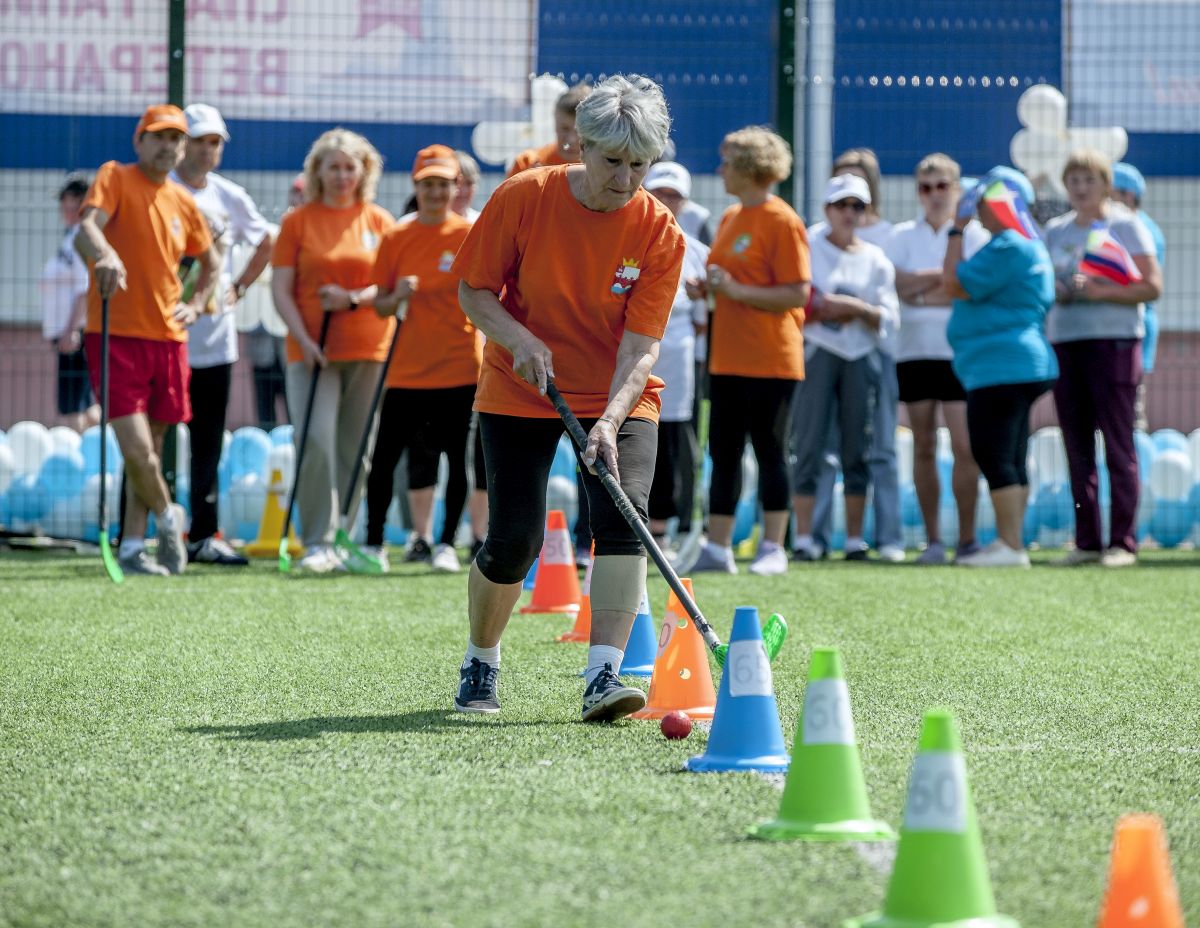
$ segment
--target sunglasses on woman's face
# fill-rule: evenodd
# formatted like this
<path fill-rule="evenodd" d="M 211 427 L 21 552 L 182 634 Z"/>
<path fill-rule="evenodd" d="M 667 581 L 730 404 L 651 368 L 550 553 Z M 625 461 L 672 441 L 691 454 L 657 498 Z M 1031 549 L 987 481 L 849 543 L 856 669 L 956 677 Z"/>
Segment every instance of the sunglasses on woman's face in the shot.
<path fill-rule="evenodd" d="M 866 204 L 858 200 L 848 199 L 844 199 L 831 204 L 835 209 L 843 209 L 848 208 L 857 213 L 863 213 L 866 209 Z"/>
<path fill-rule="evenodd" d="M 918 189 L 921 194 L 927 195 L 935 191 L 944 192 L 950 189 L 951 183 L 945 180 L 934 183 L 930 183 L 922 182 L 918 184 Z"/>

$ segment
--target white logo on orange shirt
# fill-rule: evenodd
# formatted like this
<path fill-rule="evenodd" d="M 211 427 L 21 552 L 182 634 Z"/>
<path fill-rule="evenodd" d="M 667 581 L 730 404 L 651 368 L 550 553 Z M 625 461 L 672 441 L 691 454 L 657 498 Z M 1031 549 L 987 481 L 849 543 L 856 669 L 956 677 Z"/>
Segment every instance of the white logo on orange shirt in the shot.
<path fill-rule="evenodd" d="M 438 265 L 439 272 L 450 272 L 455 256 L 455 252 L 448 250 L 442 251 Z"/>
<path fill-rule="evenodd" d="M 376 250 L 379 244 L 379 236 L 370 230 L 364 230 L 362 234 L 362 242 L 364 249 L 371 251 Z"/>

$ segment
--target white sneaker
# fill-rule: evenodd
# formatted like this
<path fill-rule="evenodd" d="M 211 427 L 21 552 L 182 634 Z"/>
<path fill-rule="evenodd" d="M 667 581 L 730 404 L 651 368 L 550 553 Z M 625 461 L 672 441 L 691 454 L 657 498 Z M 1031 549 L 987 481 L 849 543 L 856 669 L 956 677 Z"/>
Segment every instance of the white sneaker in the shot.
<path fill-rule="evenodd" d="M 788 569 L 788 558 L 786 550 L 782 546 L 773 545 L 766 551 L 761 544 L 759 550 L 749 569 L 751 573 L 761 576 L 774 576 L 786 574 Z"/>
<path fill-rule="evenodd" d="M 1137 563 L 1137 554 L 1124 549 L 1114 547 L 1107 549 L 1100 558 L 1099 562 L 1102 567 L 1109 568 L 1119 568 L 1135 566 Z"/>
<path fill-rule="evenodd" d="M 1030 562 L 1027 552 L 1023 550 L 1015 550 L 1009 547 L 1002 541 L 998 539 L 976 553 L 957 559 L 956 564 L 967 567 L 1013 567 L 1030 568 Z"/>
<path fill-rule="evenodd" d="M 1102 556 L 1100 552 L 1074 548 L 1061 557 L 1051 562 L 1051 566 L 1062 567 L 1073 567 L 1100 563 Z"/>
<path fill-rule="evenodd" d="M 452 545 L 446 544 L 437 544 L 434 549 L 431 564 L 432 568 L 435 572 L 456 573 L 460 571 L 461 567 L 456 551 Z"/>
<path fill-rule="evenodd" d="M 299 569 L 313 573 L 322 574 L 346 570 L 345 566 L 332 547 L 327 545 L 316 545 L 309 548 L 298 564 Z"/>
<path fill-rule="evenodd" d="M 375 546 L 369 545 L 360 545 L 359 549 L 361 553 L 375 560 L 380 566 L 382 573 L 389 573 L 390 567 L 386 545 Z"/>
<path fill-rule="evenodd" d="M 706 541 L 701 548 L 697 560 L 685 571 L 686 573 L 721 572 L 732 574 L 739 573 L 734 558 L 734 553 L 731 547 L 725 547 Z"/>
<path fill-rule="evenodd" d="M 887 563 L 901 563 L 905 561 L 906 557 L 904 549 L 899 546 L 893 545 L 884 545 L 878 549 L 877 553 L 880 560 Z"/>

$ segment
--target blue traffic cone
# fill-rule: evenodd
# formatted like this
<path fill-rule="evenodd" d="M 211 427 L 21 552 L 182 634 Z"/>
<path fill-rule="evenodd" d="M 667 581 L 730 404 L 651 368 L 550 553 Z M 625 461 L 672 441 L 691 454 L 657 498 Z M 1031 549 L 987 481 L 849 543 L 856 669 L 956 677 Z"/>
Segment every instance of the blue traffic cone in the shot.
<path fill-rule="evenodd" d="M 647 595 L 644 589 L 641 603 L 629 636 L 619 674 L 651 678 L 657 652 L 657 632 Z"/>
<path fill-rule="evenodd" d="M 705 753 L 689 758 L 684 769 L 695 772 L 745 771 L 784 772 L 788 769 L 789 759 L 784 742 L 773 686 L 770 664 L 764 648 L 757 609 L 753 607 L 737 607 L 711 730 Z"/>
<path fill-rule="evenodd" d="M 534 588 L 539 562 L 539 558 L 535 558 L 531 566 L 523 583 L 523 590 L 528 591 Z"/>

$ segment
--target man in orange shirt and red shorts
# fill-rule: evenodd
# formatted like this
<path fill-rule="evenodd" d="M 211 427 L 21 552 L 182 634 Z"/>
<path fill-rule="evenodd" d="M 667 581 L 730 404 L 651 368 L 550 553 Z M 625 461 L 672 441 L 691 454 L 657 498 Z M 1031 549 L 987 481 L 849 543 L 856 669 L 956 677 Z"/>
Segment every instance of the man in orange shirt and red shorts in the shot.
<path fill-rule="evenodd" d="M 169 575 L 183 573 L 188 560 L 183 538 L 185 517 L 184 508 L 172 502 L 160 469 L 163 440 L 168 428 L 191 419 L 188 394 L 187 327 L 202 312 L 220 269 L 209 228 L 190 194 L 167 178 L 184 154 L 188 127 L 183 112 L 171 105 L 152 105 L 144 112 L 134 132 L 135 164 L 105 163 L 84 200 L 77 250 L 93 266 L 85 338 L 93 390 L 100 395 L 101 322 L 102 300 L 110 300 L 109 393 L 108 415 L 122 452 L 127 480 L 126 513 L 118 559 L 125 574 Z M 184 255 L 198 258 L 201 268 L 194 294 L 184 303 L 177 269 Z M 155 513 L 158 535 L 157 563 L 147 557 L 144 539 L 148 512 Z"/>
<path fill-rule="evenodd" d="M 640 187 L 643 177 L 668 140 L 669 118 L 661 89 L 651 79 L 615 76 L 599 85 L 577 109 L 582 164 L 535 168 L 508 180 L 494 193 L 459 250 L 452 271 L 462 279 L 458 295 L 465 313 L 488 338 L 475 405 L 481 424 L 491 517 L 488 535 L 471 568 L 468 587 L 470 635 L 454 705 L 459 712 L 497 713 L 501 637 L 543 538 L 548 475 L 564 426 L 544 393 L 550 377 L 589 433 L 587 449 L 578 457 L 585 470 L 601 456 L 645 521 L 654 467 L 662 381 L 650 375 L 677 289 L 685 247 L 684 237 L 669 210 Z M 591 584 L 592 621 L 581 720 L 609 722 L 644 707 L 645 693 L 622 684 L 617 673 L 645 584 L 645 550 L 593 472 L 583 475 L 596 551 Z"/>

